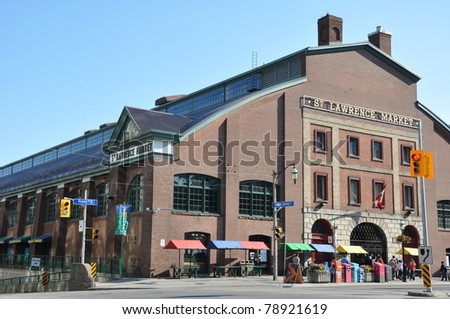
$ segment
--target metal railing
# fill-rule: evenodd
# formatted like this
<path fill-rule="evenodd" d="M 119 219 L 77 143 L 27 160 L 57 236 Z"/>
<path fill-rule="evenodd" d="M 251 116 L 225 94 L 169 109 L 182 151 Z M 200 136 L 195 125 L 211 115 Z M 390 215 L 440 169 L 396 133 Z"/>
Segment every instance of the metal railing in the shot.
<path fill-rule="evenodd" d="M 40 258 L 40 270 L 50 272 L 61 271 L 63 272 L 70 271 L 72 263 L 81 263 L 81 257 L 63 256 L 33 255 L 35 256 L 19 254 L 17 255 L 0 255 L 0 268 L 21 269 L 30 269 L 32 258 Z M 111 258 L 99 258 L 94 257 L 92 258 L 86 258 L 86 262 L 89 263 L 95 262 L 97 265 L 97 273 L 114 274 L 119 274 L 119 260 Z"/>

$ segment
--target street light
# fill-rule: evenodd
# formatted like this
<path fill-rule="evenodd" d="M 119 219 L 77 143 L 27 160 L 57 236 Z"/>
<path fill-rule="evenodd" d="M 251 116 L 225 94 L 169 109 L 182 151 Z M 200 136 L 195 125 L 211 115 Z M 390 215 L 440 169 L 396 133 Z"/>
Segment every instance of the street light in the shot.
<path fill-rule="evenodd" d="M 405 223 L 406 225 L 405 221 L 401 220 L 400 219 L 399 223 L 402 233 L 401 241 L 402 253 L 402 268 L 403 266 L 402 273 L 402 281 L 405 282 L 406 282 L 406 271 L 404 246 L 404 237 Z"/>
<path fill-rule="evenodd" d="M 278 276 L 278 238 L 276 234 L 276 230 L 278 229 L 277 216 L 278 211 L 282 208 L 273 207 L 273 229 L 272 233 L 274 246 L 273 257 L 273 280 L 277 282 Z M 279 175 L 281 175 L 288 167 L 293 166 L 291 173 L 292 178 L 295 185 L 298 178 L 298 171 L 295 166 L 295 162 L 286 166 L 285 168 L 278 172 L 273 171 L 272 175 L 273 179 L 273 201 L 276 202 L 277 197 L 276 186 L 278 179 Z"/>

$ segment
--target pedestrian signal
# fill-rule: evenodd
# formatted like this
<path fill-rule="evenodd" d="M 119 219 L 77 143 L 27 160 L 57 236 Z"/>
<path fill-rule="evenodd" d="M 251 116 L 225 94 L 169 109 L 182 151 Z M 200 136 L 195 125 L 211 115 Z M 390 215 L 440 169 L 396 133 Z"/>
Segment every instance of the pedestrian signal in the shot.
<path fill-rule="evenodd" d="M 92 231 L 92 240 L 98 239 L 98 237 L 99 229 L 95 229 L 95 227 Z"/>
<path fill-rule="evenodd" d="M 63 218 L 70 218 L 71 206 L 71 200 L 69 199 L 61 199 L 60 212 L 60 217 Z"/>

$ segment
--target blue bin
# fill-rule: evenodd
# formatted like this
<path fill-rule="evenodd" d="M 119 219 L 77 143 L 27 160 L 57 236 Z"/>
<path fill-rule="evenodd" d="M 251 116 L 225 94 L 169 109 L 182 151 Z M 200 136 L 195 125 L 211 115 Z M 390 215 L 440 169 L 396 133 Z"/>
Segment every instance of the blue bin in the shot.
<path fill-rule="evenodd" d="M 360 268 L 359 264 L 355 263 L 351 263 L 352 269 L 352 282 L 361 282 L 360 275 Z"/>

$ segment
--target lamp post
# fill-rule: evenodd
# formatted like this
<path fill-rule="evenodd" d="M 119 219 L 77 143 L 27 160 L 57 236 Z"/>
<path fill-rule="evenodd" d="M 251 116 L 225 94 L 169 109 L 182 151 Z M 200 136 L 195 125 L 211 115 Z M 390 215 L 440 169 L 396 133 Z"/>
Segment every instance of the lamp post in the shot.
<path fill-rule="evenodd" d="M 273 207 L 273 241 L 274 245 L 273 250 L 273 280 L 276 281 L 278 280 L 278 238 L 276 233 L 278 227 L 277 214 L 280 208 Z M 295 166 L 295 162 L 286 166 L 285 168 L 278 172 L 273 171 L 272 175 L 273 181 L 273 201 L 276 202 L 277 196 L 276 185 L 278 181 L 278 178 L 288 167 L 293 166 L 291 173 L 292 178 L 295 185 L 298 178 L 298 171 Z"/>
<path fill-rule="evenodd" d="M 399 223 L 401 230 L 402 238 L 401 242 L 402 252 L 402 281 L 405 282 L 406 282 L 406 266 L 405 261 L 404 242 L 404 237 L 405 221 L 401 220 L 400 219 Z"/>

